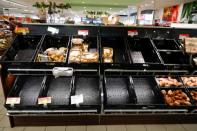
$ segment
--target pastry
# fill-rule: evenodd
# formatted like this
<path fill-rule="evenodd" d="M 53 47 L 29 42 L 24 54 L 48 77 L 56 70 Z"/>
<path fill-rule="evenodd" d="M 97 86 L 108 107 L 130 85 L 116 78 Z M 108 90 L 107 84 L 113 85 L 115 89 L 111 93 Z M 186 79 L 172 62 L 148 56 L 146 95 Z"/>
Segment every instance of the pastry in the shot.
<path fill-rule="evenodd" d="M 81 51 L 79 50 L 75 50 L 71 49 L 69 57 L 69 62 L 71 63 L 75 63 L 75 62 L 79 63 L 81 60 Z"/>
<path fill-rule="evenodd" d="M 177 81 L 179 80 L 169 77 L 165 78 L 156 78 L 156 80 L 159 85 L 159 86 L 164 87 L 166 87 L 177 86 L 177 87 L 182 85 L 182 83 L 180 82 Z"/>
<path fill-rule="evenodd" d="M 112 58 L 113 56 L 113 48 L 105 47 L 103 47 L 103 58 Z"/>
<path fill-rule="evenodd" d="M 162 90 L 161 92 L 163 95 L 165 103 L 170 106 L 187 106 L 191 105 L 190 98 L 188 97 L 186 93 L 185 93 L 181 90 L 173 90 L 175 91 L 170 90 L 166 91 L 167 90 Z"/>
<path fill-rule="evenodd" d="M 111 58 L 105 58 L 103 59 L 104 63 L 113 63 L 113 59 Z"/>
<path fill-rule="evenodd" d="M 83 53 L 81 57 L 81 62 L 86 63 L 93 63 L 98 62 L 99 55 L 96 51 L 95 53 L 85 52 L 87 53 Z"/>
<path fill-rule="evenodd" d="M 82 44 L 84 40 L 80 38 L 74 38 L 70 41 L 74 44 L 72 45 L 81 45 Z"/>
<path fill-rule="evenodd" d="M 197 101 L 197 91 L 195 90 L 191 91 L 190 90 L 190 94 L 195 101 Z"/>
<path fill-rule="evenodd" d="M 189 86 L 197 86 L 197 77 L 181 77 L 182 81 L 183 81 L 184 85 Z"/>
<path fill-rule="evenodd" d="M 89 45 L 87 44 L 83 44 L 83 52 L 88 52 L 88 49 Z"/>

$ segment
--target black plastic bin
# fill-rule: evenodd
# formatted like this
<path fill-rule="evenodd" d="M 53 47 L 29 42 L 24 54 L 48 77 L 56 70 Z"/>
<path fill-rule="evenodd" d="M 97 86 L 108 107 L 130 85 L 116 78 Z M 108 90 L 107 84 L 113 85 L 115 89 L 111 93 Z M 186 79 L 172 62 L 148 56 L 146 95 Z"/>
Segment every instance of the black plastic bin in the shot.
<path fill-rule="evenodd" d="M 128 55 L 128 54 L 125 41 L 124 37 L 112 37 L 102 36 L 101 39 L 101 55 L 102 55 L 103 51 L 103 47 L 108 47 L 113 48 L 113 62 L 112 64 L 114 65 L 129 64 L 130 62 Z M 103 56 L 101 56 L 102 62 L 102 63 L 106 64 L 108 64 L 103 62 L 103 58 L 102 58 Z"/>
<path fill-rule="evenodd" d="M 83 95 L 83 103 L 79 103 L 79 107 L 78 105 L 73 105 L 73 109 L 94 109 L 98 111 L 96 112 L 100 111 L 101 103 L 101 93 L 100 84 L 100 80 L 99 76 L 75 76 L 74 81 L 74 87 L 72 95 Z"/>
<path fill-rule="evenodd" d="M 64 64 L 66 63 L 68 54 L 68 50 L 67 50 L 65 58 L 65 61 L 63 62 L 38 62 L 38 53 L 40 54 L 43 54 L 46 49 L 51 48 L 57 48 L 57 49 L 61 47 L 64 47 L 68 49 L 69 44 L 70 40 L 70 37 L 68 36 L 59 36 L 55 35 L 51 36 L 52 35 L 46 35 L 44 38 L 42 43 L 40 47 L 38 52 L 37 52 L 35 62 L 42 64 L 46 64 L 44 63 L 49 64 L 49 63 L 52 64 L 52 63 L 56 65 L 60 64 L 58 65 Z"/>
<path fill-rule="evenodd" d="M 163 104 L 161 100 L 161 96 L 160 98 L 157 88 L 155 87 L 156 85 L 155 79 L 152 77 L 132 77 L 133 82 L 133 86 L 136 94 L 137 100 L 137 101 L 136 105 L 140 106 L 144 108 L 145 107 L 156 108 L 160 107 L 161 104 Z"/>
<path fill-rule="evenodd" d="M 70 98 L 72 86 L 72 77 L 60 77 L 56 78 L 52 76 L 47 76 L 47 77 L 44 88 L 43 88 L 42 92 L 39 97 L 51 97 L 51 103 L 47 105 L 47 108 L 50 109 L 68 109 L 70 105 Z"/>
<path fill-rule="evenodd" d="M 21 99 L 19 104 L 14 105 L 14 108 L 11 108 L 10 105 L 5 105 L 7 109 L 26 109 L 24 110 L 33 109 L 38 109 L 38 102 L 37 104 L 38 96 L 40 95 L 43 83 L 44 83 L 44 77 L 42 76 L 18 76 L 15 81 L 14 85 L 9 93 L 7 97 L 19 97 Z"/>
<path fill-rule="evenodd" d="M 194 101 L 189 93 L 187 88 L 178 88 L 180 89 L 172 88 L 161 88 L 159 89 L 160 93 L 161 97 L 162 97 L 163 101 L 165 104 L 164 107 L 166 109 L 173 109 L 175 113 L 176 111 L 176 109 L 183 109 L 188 110 L 185 112 L 190 111 L 192 111 L 195 106 L 194 103 Z M 163 90 L 167 91 L 166 92 L 170 90 L 174 91 L 177 90 L 181 90 L 182 91 L 189 97 L 191 105 L 186 106 L 186 105 L 175 106 L 171 106 L 165 103 L 165 102 L 164 97 L 161 91 Z"/>
<path fill-rule="evenodd" d="M 153 39 L 153 42 L 157 49 L 160 50 L 180 50 L 180 48 L 177 42 L 175 41 L 177 40 L 171 39 Z"/>
<path fill-rule="evenodd" d="M 186 54 L 181 51 L 177 52 L 167 51 L 159 51 L 159 53 L 165 65 L 178 65 L 182 66 L 186 65 L 189 66 L 190 64 L 189 59 L 189 55 Z"/>
<path fill-rule="evenodd" d="M 99 55 L 99 52 L 100 48 L 99 43 L 98 36 L 88 36 L 74 35 L 73 37 L 72 35 L 71 42 L 72 40 L 72 38 L 80 38 L 84 40 L 83 42 L 84 44 L 88 44 L 88 52 L 98 52 Z M 92 63 L 87 63 L 77 62 L 79 63 L 75 62 L 70 62 L 69 59 L 70 51 L 73 46 L 73 44 L 72 41 L 70 45 L 69 47 L 68 62 L 68 66 L 72 67 L 76 69 L 82 69 L 80 68 L 87 69 L 98 69 L 99 67 L 100 59 L 98 59 L 98 62 Z"/>
<path fill-rule="evenodd" d="M 161 62 L 161 61 L 151 42 L 152 41 L 148 38 L 136 38 L 128 37 L 128 41 L 129 51 L 130 56 L 133 63 L 138 63 L 155 64 L 160 64 Z"/>
<path fill-rule="evenodd" d="M 29 63 L 33 61 L 35 57 L 36 53 L 40 43 L 41 43 L 42 37 L 43 36 L 37 35 L 17 35 L 12 44 L 10 48 L 5 53 L 2 57 L 1 61 L 4 63 L 4 62 L 8 64 L 16 64 L 17 62 L 17 66 L 19 63 L 19 65 L 25 62 L 29 62 Z"/>
<path fill-rule="evenodd" d="M 132 88 L 129 76 L 105 76 L 104 79 L 103 87 L 104 91 L 104 103 L 105 109 L 126 109 L 136 103 L 136 97 L 133 88 Z"/>

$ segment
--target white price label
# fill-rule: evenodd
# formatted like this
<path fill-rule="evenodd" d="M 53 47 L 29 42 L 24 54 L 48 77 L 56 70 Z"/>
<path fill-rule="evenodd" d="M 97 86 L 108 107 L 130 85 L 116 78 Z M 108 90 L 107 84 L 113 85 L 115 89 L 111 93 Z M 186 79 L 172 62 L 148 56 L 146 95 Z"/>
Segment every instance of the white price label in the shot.
<path fill-rule="evenodd" d="M 51 103 L 51 97 L 40 97 L 42 98 L 38 98 L 38 104 L 41 104 L 46 105 L 50 103 Z"/>
<path fill-rule="evenodd" d="M 78 35 L 82 35 L 85 36 L 89 34 L 89 31 L 87 30 L 78 30 Z"/>
<path fill-rule="evenodd" d="M 59 29 L 52 27 L 48 27 L 47 30 L 48 31 L 52 33 L 53 34 L 58 34 L 59 33 Z"/>
<path fill-rule="evenodd" d="M 6 104 L 11 104 L 9 105 L 14 106 L 16 104 L 20 104 L 20 99 L 21 101 L 20 97 L 8 97 L 6 100 Z"/>
<path fill-rule="evenodd" d="M 128 32 L 128 36 L 134 36 L 138 35 L 138 31 L 136 30 L 129 30 Z"/>
<path fill-rule="evenodd" d="M 83 103 L 83 95 L 81 94 L 79 95 L 71 96 L 71 104 L 73 104 L 80 105 L 78 104 Z"/>

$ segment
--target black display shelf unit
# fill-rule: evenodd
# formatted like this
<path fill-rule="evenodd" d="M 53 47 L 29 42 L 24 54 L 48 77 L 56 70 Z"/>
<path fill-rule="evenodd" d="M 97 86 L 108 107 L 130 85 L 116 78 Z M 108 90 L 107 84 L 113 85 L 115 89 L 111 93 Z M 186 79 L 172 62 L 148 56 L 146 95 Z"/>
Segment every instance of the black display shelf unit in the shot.
<path fill-rule="evenodd" d="M 189 56 L 178 41 L 178 34 L 184 33 L 188 33 L 192 36 L 197 36 L 196 32 L 192 29 L 181 30 L 173 28 L 139 27 L 115 27 L 93 26 L 86 26 L 42 25 L 27 24 L 26 26 L 30 28 L 30 34 L 24 35 L 17 35 L 10 47 L 1 58 L 1 77 L 4 94 L 6 99 L 10 97 L 18 97 L 21 99 L 20 104 L 11 105 L 5 104 L 10 122 L 11 126 L 62 125 L 79 125 L 120 124 L 143 123 L 197 123 L 196 102 L 191 96 L 190 91 L 197 90 L 197 87 L 187 87 L 180 78 L 184 76 L 191 77 L 196 77 L 196 66 L 189 60 Z M 71 42 L 72 38 L 83 38 L 89 46 L 89 51 L 99 52 L 99 60 L 95 63 L 70 63 L 69 60 L 70 51 L 73 45 Z M 186 93 L 191 101 L 191 105 L 187 106 L 170 106 L 165 103 L 161 90 L 170 90 L 176 90 L 180 89 Z M 42 53 L 48 48 L 56 48 L 63 47 L 68 48 L 65 61 L 59 62 L 39 62 L 37 59 L 38 53 Z M 155 79 L 158 77 L 168 77 L 177 78 L 183 85 L 179 87 L 172 86 L 168 88 L 160 87 Z M 55 67 L 67 67 L 73 69 L 73 74 L 66 76 L 55 77 L 52 72 Z M 104 47 L 108 47 L 113 48 L 113 63 L 104 63 L 102 53 Z M 59 34 L 53 35 L 46 31 L 49 26 L 60 29 Z M 9 73 L 16 77 L 12 86 L 8 88 L 7 77 Z M 51 98 L 51 102 L 43 105 L 38 103 L 39 98 Z M 139 36 L 128 36 L 128 30 L 137 30 Z M 77 35 L 79 30 L 88 30 L 88 36 L 83 36 Z M 73 97 L 78 96 L 81 102 L 73 104 Z"/>

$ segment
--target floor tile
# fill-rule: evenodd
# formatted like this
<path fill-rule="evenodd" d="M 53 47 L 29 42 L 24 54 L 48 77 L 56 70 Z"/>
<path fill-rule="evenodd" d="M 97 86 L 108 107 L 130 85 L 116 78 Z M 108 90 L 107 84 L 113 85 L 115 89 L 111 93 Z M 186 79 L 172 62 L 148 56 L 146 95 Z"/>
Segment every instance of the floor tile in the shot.
<path fill-rule="evenodd" d="M 197 131 L 197 124 L 182 124 L 182 127 L 187 131 Z"/>
<path fill-rule="evenodd" d="M 37 127 L 25 127 L 24 131 L 45 131 L 45 128 L 47 128 L 43 126 L 39 127 L 35 126 Z"/>
<path fill-rule="evenodd" d="M 111 126 L 107 126 L 107 131 L 126 131 L 126 126 L 124 125 L 109 125 Z"/>
<path fill-rule="evenodd" d="M 162 125 L 158 125 L 160 124 L 156 125 L 145 125 L 146 129 L 146 131 L 166 131 L 166 127 Z"/>
<path fill-rule="evenodd" d="M 3 105 L 4 103 L 4 97 L 2 96 L 0 96 L 0 104 Z"/>
<path fill-rule="evenodd" d="M 107 131 L 106 126 L 87 126 L 87 131 L 106 131 L 106 129 Z"/>
<path fill-rule="evenodd" d="M 7 112 L 7 110 L 3 107 L 4 108 L 0 109 L 0 115 L 4 115 L 5 116 Z"/>
<path fill-rule="evenodd" d="M 66 131 L 66 127 L 64 126 L 50 126 L 46 127 L 46 130 L 44 131 Z"/>
<path fill-rule="evenodd" d="M 179 124 L 165 124 L 167 125 L 163 125 L 166 127 L 167 131 L 185 131 L 185 129 Z"/>
<path fill-rule="evenodd" d="M 67 126 L 66 129 L 66 131 L 86 131 L 86 126 Z"/>
<path fill-rule="evenodd" d="M 4 128 L 0 127 L 0 131 L 3 131 L 3 129 Z"/>
<path fill-rule="evenodd" d="M 3 117 L 0 122 L 0 127 L 10 127 L 9 120 L 8 116 L 3 116 Z"/>
<path fill-rule="evenodd" d="M 185 131 L 185 129 L 179 124 L 165 124 L 164 126 L 166 127 L 167 131 Z"/>
<path fill-rule="evenodd" d="M 24 127 L 16 127 L 12 128 L 4 128 L 3 131 L 23 131 L 24 129 Z"/>
<path fill-rule="evenodd" d="M 126 125 L 126 127 L 127 131 L 146 131 L 146 127 L 143 125 Z"/>

